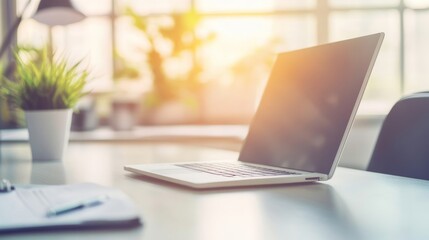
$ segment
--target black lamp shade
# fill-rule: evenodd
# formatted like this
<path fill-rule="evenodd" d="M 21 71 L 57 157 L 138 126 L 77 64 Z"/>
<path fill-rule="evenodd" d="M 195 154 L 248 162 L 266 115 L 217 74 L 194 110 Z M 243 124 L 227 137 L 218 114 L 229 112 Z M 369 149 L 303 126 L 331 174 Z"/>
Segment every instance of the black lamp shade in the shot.
<path fill-rule="evenodd" d="M 69 0 L 41 0 L 37 10 L 33 17 L 37 21 L 44 24 L 51 26 L 60 25 L 66 25 L 81 21 L 85 18 L 85 15 L 79 11 L 75 9 Z"/>

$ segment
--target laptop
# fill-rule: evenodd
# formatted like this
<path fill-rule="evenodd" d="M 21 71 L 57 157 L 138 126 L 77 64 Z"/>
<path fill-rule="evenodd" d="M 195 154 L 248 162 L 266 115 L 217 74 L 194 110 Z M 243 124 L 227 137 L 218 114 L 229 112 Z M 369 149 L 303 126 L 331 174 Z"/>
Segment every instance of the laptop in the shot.
<path fill-rule="evenodd" d="M 278 54 L 260 103 L 249 127 L 248 133 L 237 160 L 231 160 L 203 162 L 188 162 L 127 165 L 124 170 L 194 188 L 212 188 L 241 186 L 264 185 L 324 181 L 330 179 L 333 175 L 366 85 L 384 37 L 384 32 L 361 37 Z"/>

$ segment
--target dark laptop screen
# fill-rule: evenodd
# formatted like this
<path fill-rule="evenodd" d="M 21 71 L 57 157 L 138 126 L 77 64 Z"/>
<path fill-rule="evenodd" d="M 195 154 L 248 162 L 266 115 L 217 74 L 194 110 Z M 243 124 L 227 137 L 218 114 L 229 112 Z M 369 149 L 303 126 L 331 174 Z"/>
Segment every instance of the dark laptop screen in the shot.
<path fill-rule="evenodd" d="M 280 54 L 279 55 L 273 69 L 260 104 L 250 127 L 248 135 L 238 160 L 248 162 L 328 174 L 334 162 L 347 128 L 349 122 L 352 118 L 354 106 L 360 102 L 359 95 L 366 82 L 365 76 L 371 67 L 371 61 L 379 44 L 380 34 L 368 36 Z"/>

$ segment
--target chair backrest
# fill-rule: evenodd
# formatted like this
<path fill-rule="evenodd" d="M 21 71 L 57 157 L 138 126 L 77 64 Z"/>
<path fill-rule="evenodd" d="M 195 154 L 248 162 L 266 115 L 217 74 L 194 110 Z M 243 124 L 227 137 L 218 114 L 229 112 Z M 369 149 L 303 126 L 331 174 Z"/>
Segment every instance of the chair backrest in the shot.
<path fill-rule="evenodd" d="M 402 99 L 396 103 L 386 117 L 384 121 L 367 170 L 370 171 L 415 178 L 429 180 L 429 92 L 416 93 Z"/>

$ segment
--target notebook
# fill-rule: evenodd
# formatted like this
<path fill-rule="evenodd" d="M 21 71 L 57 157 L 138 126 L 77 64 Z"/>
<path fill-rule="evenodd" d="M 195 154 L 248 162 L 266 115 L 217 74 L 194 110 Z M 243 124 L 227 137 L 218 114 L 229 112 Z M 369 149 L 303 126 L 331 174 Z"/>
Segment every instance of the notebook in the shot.
<path fill-rule="evenodd" d="M 41 186 L 25 188 L 18 187 L 13 191 L 5 193 L 0 193 L 0 233 L 19 232 L 38 230 L 51 230 L 72 229 L 95 228 L 127 228 L 139 226 L 141 224 L 138 212 L 133 204 L 127 196 L 118 190 L 90 183 L 85 183 L 81 184 L 48 186 Z M 49 210 L 56 206 L 63 206 L 69 203 L 82 201 L 99 196 L 103 196 L 105 198 L 102 203 L 92 206 L 63 213 L 53 216 L 48 214 Z"/>
<path fill-rule="evenodd" d="M 341 155 L 342 150 L 383 39 L 384 33 L 370 35 L 279 54 L 273 68 L 260 103 L 253 119 L 238 159 L 234 162 L 221 159 L 217 162 L 149 164 L 126 165 L 125 170 L 135 173 L 195 188 L 206 188 L 307 182 L 328 180 L 332 177 Z"/>

